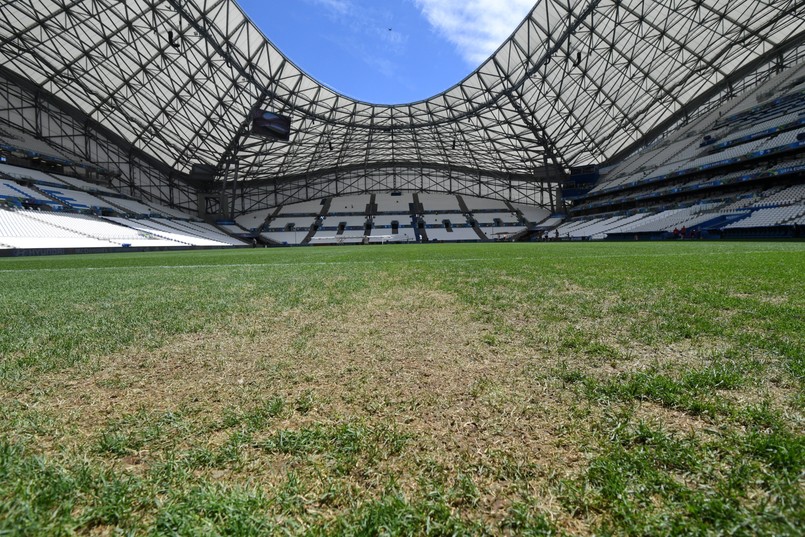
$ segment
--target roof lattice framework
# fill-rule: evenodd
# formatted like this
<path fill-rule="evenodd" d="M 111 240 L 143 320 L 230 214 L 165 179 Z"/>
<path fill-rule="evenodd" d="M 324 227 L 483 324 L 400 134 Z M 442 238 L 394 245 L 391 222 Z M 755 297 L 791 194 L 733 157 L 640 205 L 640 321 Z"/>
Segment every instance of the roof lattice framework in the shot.
<path fill-rule="evenodd" d="M 312 79 L 278 51 L 231 0 L 2 0 L 0 15 L 0 63 L 117 132 L 133 145 L 182 172 L 198 162 L 222 166 L 237 157 L 242 179 L 272 181 L 335 170 L 401 164 L 435 168 L 454 167 L 527 177 L 546 161 L 564 166 L 602 162 L 684 113 L 698 99 L 726 85 L 741 71 L 803 43 L 805 0 L 540 0 L 510 38 L 481 66 L 460 83 L 429 99 L 407 104 L 384 105 L 361 102 L 338 93 Z M 273 143 L 247 135 L 249 110 L 261 106 L 293 117 L 293 134 L 290 143 Z"/>

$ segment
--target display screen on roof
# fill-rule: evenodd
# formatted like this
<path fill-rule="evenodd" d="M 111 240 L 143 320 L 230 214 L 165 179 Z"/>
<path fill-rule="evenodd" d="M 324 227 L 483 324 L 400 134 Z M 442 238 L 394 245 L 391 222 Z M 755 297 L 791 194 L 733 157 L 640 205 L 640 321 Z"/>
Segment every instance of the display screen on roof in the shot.
<path fill-rule="evenodd" d="M 257 110 L 254 115 L 252 122 L 252 134 L 275 140 L 288 141 L 290 137 L 290 129 L 291 121 L 289 117 L 280 115 L 272 112 L 261 110 Z"/>

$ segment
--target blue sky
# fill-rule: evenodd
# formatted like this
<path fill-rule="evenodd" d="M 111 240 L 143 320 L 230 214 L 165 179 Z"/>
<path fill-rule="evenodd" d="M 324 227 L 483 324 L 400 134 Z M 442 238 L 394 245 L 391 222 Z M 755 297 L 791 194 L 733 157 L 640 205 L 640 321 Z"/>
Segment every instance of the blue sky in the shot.
<path fill-rule="evenodd" d="M 533 0 L 237 0 L 244 10 L 278 48 L 293 62 L 317 80 L 352 98 L 379 104 L 396 104 L 424 99 L 445 90 L 459 82 L 485 60 L 511 33 L 531 9 Z"/>

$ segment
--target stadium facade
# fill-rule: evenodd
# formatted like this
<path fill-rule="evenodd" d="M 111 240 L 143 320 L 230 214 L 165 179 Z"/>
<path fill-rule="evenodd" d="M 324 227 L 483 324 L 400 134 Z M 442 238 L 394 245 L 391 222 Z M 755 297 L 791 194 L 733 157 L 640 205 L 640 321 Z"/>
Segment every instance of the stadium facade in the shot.
<path fill-rule="evenodd" d="M 662 0 L 539 1 L 513 34 L 491 57 L 460 83 L 424 101 L 402 104 L 372 104 L 351 99 L 312 79 L 277 49 L 232 0 L 77 0 L 69 1 L 3 0 L 0 18 L 0 141 L 10 162 L 76 176 L 128 196 L 208 218 L 230 218 L 293 203 L 374 192 L 421 192 L 454 194 L 541 207 L 552 213 L 571 209 L 577 217 L 593 215 L 608 202 L 576 179 L 601 181 L 600 170 L 616 170 L 619 164 L 782 72 L 798 70 L 805 47 L 805 2 L 792 0 Z M 292 119 L 288 142 L 252 134 L 252 116 L 264 109 Z M 636 205 L 614 201 L 611 210 L 630 210 Z"/>

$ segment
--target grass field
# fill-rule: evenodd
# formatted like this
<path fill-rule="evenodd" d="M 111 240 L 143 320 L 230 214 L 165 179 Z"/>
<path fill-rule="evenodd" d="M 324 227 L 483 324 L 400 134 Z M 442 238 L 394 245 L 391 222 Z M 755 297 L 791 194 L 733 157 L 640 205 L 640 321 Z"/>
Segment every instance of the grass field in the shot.
<path fill-rule="evenodd" d="M 500 244 L 298 248 L 35 258 L 0 260 L 0 535 L 134 534 L 227 535 L 657 534 L 799 535 L 803 532 L 805 468 L 805 243 L 673 243 Z"/>

